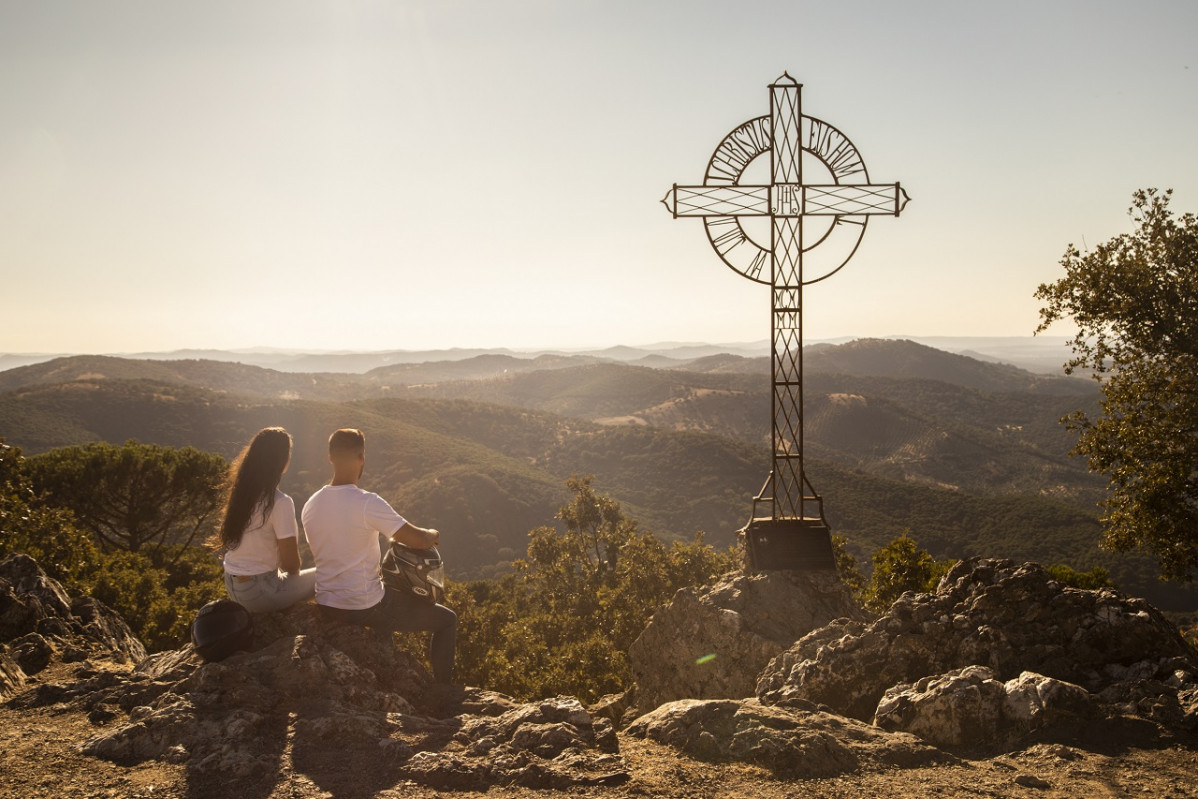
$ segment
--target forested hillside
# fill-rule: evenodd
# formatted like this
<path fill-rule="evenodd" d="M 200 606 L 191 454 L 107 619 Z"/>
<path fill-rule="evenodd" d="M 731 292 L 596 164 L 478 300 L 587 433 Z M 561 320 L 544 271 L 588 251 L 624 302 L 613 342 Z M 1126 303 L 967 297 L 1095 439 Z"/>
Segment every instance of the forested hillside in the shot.
<path fill-rule="evenodd" d="M 334 427 L 359 426 L 368 432 L 367 484 L 421 524 L 446 530 L 445 553 L 459 575 L 486 575 L 524 552 L 528 530 L 551 521 L 571 474 L 594 474 L 596 487 L 622 501 L 629 516 L 666 538 L 688 538 L 700 528 L 716 546 L 730 544 L 769 468 L 768 371 L 739 368 L 756 361 L 736 357 L 703 359 L 682 370 L 545 358 L 509 367 L 510 356 L 485 356 L 448 363 L 393 366 L 360 375 L 305 375 L 209 361 L 153 362 L 108 358 L 72 358 L 0 372 L 0 435 L 32 455 L 60 445 L 133 439 L 172 446 L 189 445 L 230 457 L 262 426 L 283 425 L 296 437 L 295 458 L 282 487 L 301 501 L 327 479 L 324 440 Z M 1080 568 L 1106 564 L 1122 585 L 1168 604 L 1146 560 L 1100 554 L 1095 509 L 1102 485 L 1067 455 L 1071 437 L 1056 421 L 1069 411 L 1096 401 L 1091 381 L 1049 378 L 936 351 L 907 342 L 866 341 L 812 353 L 807 395 L 809 474 L 827 501 L 828 520 L 860 557 L 907 530 L 937 558 L 981 554 L 1068 562 Z M 885 374 L 889 363 L 903 374 Z"/>

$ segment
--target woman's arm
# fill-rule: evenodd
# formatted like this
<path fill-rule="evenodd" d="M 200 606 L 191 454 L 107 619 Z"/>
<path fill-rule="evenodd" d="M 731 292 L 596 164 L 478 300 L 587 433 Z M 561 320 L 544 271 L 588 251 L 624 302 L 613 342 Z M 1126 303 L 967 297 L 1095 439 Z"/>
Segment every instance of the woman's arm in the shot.
<path fill-rule="evenodd" d="M 288 574 L 298 574 L 301 570 L 301 561 L 298 548 L 298 537 L 290 537 L 275 540 L 278 548 L 279 560 L 282 571 Z"/>

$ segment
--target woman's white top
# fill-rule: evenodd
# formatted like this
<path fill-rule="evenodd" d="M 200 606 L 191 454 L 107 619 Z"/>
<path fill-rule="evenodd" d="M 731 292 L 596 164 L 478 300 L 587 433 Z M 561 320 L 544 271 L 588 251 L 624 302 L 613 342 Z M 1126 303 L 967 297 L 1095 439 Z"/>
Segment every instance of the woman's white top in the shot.
<path fill-rule="evenodd" d="M 227 574 L 245 576 L 277 571 L 280 567 L 277 540 L 298 537 L 298 527 L 294 502 L 289 496 L 276 488 L 274 504 L 269 515 L 263 519 L 261 507 L 255 510 L 238 546 L 224 554 L 224 568 Z"/>

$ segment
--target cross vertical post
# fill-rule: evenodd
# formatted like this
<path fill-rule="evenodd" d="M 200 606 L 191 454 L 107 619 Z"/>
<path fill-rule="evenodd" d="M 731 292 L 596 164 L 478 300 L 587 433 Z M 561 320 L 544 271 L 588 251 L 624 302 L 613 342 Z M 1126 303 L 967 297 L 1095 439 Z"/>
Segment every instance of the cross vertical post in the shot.
<path fill-rule="evenodd" d="M 822 500 L 808 481 L 804 467 L 803 398 L 803 287 L 837 273 L 857 251 L 870 215 L 899 215 L 910 198 L 899 184 L 871 184 L 863 161 L 850 140 L 830 124 L 801 113 L 801 85 L 785 73 L 770 86 L 770 114 L 743 123 L 724 138 L 713 153 L 702 186 L 673 186 L 662 201 L 675 217 L 702 217 L 711 244 L 725 264 L 745 277 L 770 286 L 771 312 L 772 469 L 760 493 L 754 498 L 750 522 L 742 530 L 750 572 L 771 569 L 832 569 L 835 564 Z M 771 180 L 766 186 L 740 183 L 749 163 L 768 152 Z M 804 183 L 803 154 L 814 156 L 827 172 L 832 183 Z M 769 242 L 754 241 L 741 222 L 745 217 L 769 217 Z M 818 257 L 815 269 L 805 269 L 804 260 Z M 807 231 L 804 223 L 823 224 L 823 230 Z M 769 516 L 759 515 L 758 508 L 768 503 Z M 768 263 L 769 275 L 761 274 Z"/>
<path fill-rule="evenodd" d="M 798 196 L 802 180 L 802 151 L 799 141 L 801 113 L 799 84 L 785 76 L 770 87 L 771 175 L 771 276 L 772 467 L 770 480 L 771 518 L 803 518 L 804 510 L 802 350 L 802 279 L 803 235 L 798 203 L 787 199 Z"/>

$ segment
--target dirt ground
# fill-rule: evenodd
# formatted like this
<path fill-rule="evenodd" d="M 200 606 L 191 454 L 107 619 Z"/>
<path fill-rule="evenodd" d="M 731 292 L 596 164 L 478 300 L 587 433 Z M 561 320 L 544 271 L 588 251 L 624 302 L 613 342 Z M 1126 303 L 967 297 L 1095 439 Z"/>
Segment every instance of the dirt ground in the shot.
<path fill-rule="evenodd" d="M 712 764 L 694 760 L 662 745 L 621 736 L 621 749 L 633 775 L 622 787 L 571 788 L 568 795 L 612 799 L 655 796 L 772 799 L 779 797 L 1105 797 L 1198 797 L 1198 736 L 1138 747 L 1136 726 L 1117 731 L 1091 730 L 1077 740 L 1037 744 L 995 757 L 962 758 L 958 763 L 928 768 L 870 771 L 823 779 L 780 780 L 764 769 L 738 764 Z M 84 713 L 65 704 L 20 711 L 0 704 L 0 797 L 83 799 L 114 797 L 134 799 L 322 799 L 470 797 L 485 795 L 467 792 L 439 792 L 407 781 L 380 785 L 379 774 L 360 763 L 349 764 L 334 757 L 297 768 L 285 750 L 277 770 L 256 780 L 227 781 L 191 773 L 185 765 L 151 762 L 125 767 L 80 754 L 77 747 L 99 729 Z M 542 790 L 494 788 L 484 794 L 490 799 L 543 797 L 553 792 Z M 45 681 L 69 678 L 53 668 L 41 676 Z M 121 724 L 120 716 L 106 724 Z"/>

